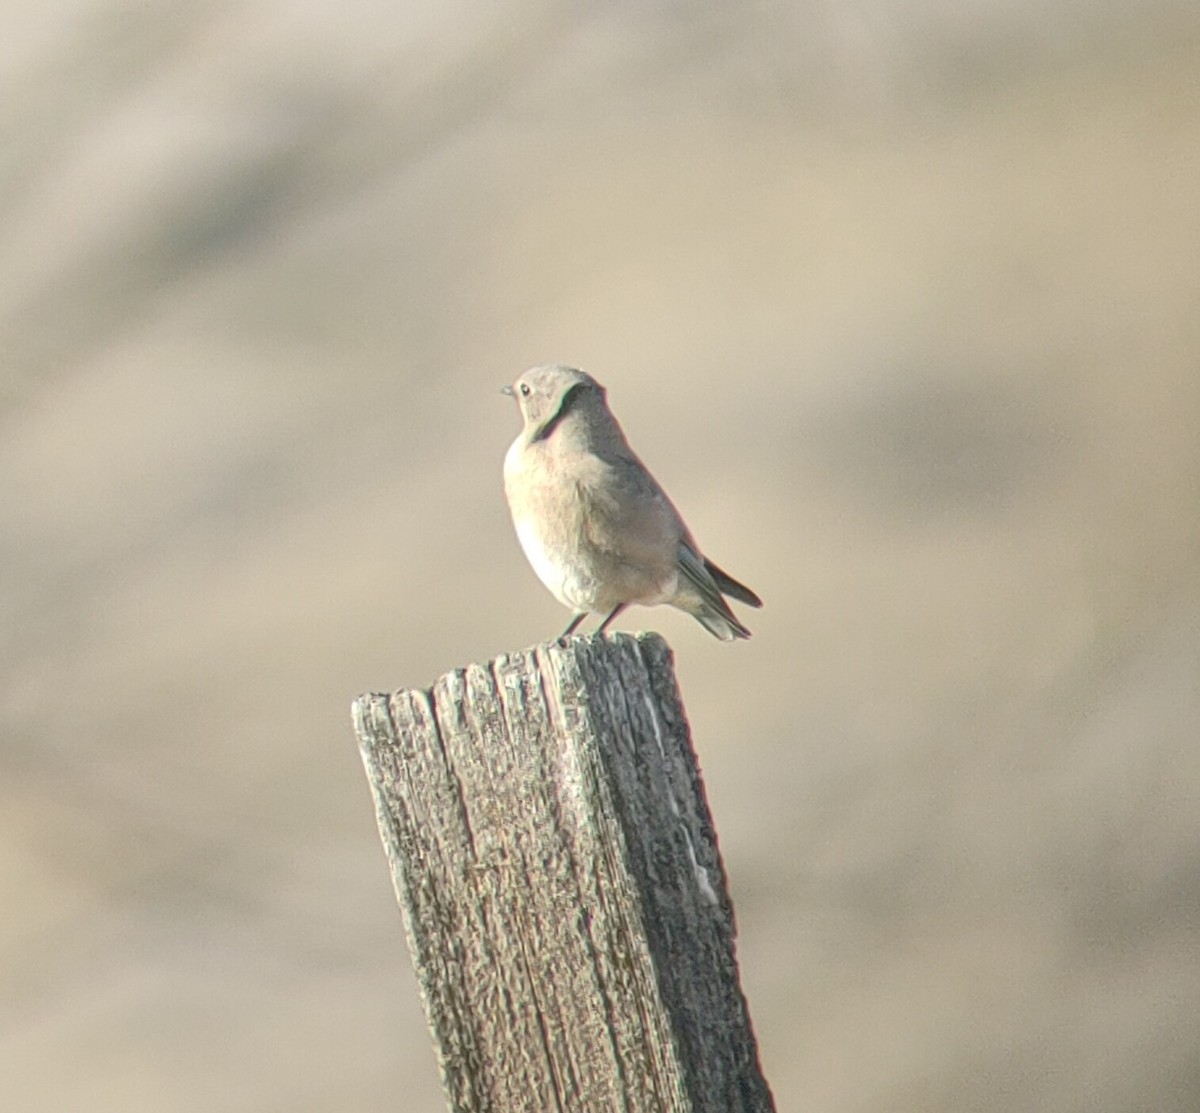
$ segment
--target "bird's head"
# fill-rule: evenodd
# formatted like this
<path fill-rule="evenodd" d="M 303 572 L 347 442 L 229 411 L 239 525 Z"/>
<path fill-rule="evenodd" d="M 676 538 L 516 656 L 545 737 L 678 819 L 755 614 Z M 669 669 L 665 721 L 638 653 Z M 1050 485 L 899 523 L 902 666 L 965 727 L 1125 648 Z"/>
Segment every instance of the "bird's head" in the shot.
<path fill-rule="evenodd" d="M 605 390 L 597 381 L 585 372 L 562 365 L 547 365 L 529 369 L 511 385 L 503 388 L 503 392 L 514 398 L 522 415 L 526 435 L 530 441 L 542 440 L 549 436 L 566 417 L 572 413 L 605 412 Z"/>

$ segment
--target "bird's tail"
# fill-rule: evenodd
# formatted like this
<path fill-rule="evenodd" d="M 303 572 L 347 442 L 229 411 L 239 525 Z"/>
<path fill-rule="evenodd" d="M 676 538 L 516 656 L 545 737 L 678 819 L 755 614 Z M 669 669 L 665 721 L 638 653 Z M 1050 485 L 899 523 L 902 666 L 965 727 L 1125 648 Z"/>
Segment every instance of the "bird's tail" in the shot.
<path fill-rule="evenodd" d="M 690 612 L 708 631 L 722 641 L 730 641 L 736 639 L 745 639 L 751 637 L 751 632 L 729 611 L 722 613 L 707 607 L 702 607 Z"/>
<path fill-rule="evenodd" d="M 728 576 L 698 554 L 687 544 L 680 545 L 679 568 L 690 590 L 681 593 L 674 602 L 691 614 L 712 634 L 723 641 L 750 637 L 750 631 L 735 616 L 723 596 L 723 591 L 754 606 L 762 606 L 761 602 L 755 594 Z"/>

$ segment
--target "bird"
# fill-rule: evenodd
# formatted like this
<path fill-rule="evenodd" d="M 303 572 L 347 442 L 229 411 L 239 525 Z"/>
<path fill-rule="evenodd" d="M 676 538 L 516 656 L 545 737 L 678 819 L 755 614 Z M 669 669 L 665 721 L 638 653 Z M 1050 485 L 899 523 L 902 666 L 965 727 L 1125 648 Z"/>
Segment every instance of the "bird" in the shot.
<path fill-rule="evenodd" d="M 724 596 L 756 608 L 763 606 L 760 597 L 704 556 L 673 503 L 630 446 L 607 401 L 606 390 L 590 374 L 563 364 L 533 367 L 501 391 L 515 398 L 524 426 L 506 453 L 503 470 L 505 494 L 520 545 L 538 578 L 574 615 L 559 640 L 567 639 L 592 612 L 605 615 L 595 633 L 601 634 L 627 606 L 668 604 L 688 613 L 721 641 L 749 638 L 750 632 L 733 612 Z"/>

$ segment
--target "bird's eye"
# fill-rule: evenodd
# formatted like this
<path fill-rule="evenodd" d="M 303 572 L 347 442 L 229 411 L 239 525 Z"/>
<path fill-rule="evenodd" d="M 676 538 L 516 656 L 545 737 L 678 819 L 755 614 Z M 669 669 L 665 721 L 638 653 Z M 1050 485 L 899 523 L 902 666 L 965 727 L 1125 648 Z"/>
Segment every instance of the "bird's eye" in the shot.
<path fill-rule="evenodd" d="M 527 383 L 523 382 L 519 384 L 519 389 L 522 396 L 527 397 L 531 394 L 531 389 Z"/>

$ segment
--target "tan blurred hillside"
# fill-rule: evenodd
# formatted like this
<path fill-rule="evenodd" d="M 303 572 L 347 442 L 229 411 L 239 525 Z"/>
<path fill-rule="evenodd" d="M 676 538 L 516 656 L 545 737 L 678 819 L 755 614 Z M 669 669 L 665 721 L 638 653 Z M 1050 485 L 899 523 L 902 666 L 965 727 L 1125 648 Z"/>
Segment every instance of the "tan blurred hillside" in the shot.
<path fill-rule="evenodd" d="M 555 635 L 566 617 L 522 561 L 500 494 L 500 463 L 518 419 L 497 388 L 534 362 L 577 362 L 608 385 L 614 410 L 713 558 L 764 596 L 751 643 L 723 647 L 683 615 L 635 609 L 619 625 L 660 629 L 671 641 L 737 904 L 743 978 L 779 1109 L 851 1113 L 1191 1113 L 1200 1106 L 1200 91 L 1200 14 L 1191 3 L 862 3 L 838 4 L 434 6 L 16 4 L 0 59 L 0 476 L 0 1108 L 155 1113 L 444 1109 L 347 711 L 358 691 L 427 684 L 444 670 Z"/>

